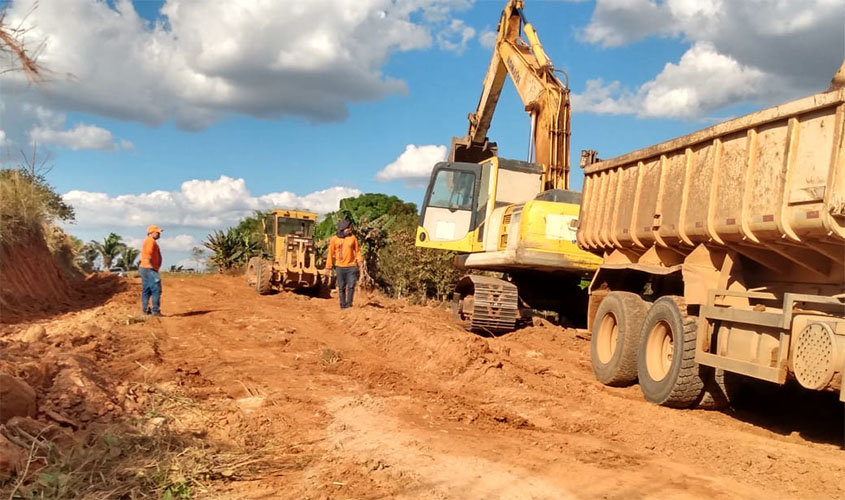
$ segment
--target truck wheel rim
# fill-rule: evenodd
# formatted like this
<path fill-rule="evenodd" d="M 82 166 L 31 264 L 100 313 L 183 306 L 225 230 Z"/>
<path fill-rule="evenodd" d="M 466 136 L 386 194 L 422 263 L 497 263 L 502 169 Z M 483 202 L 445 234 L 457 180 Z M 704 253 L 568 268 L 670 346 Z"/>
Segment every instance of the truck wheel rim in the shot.
<path fill-rule="evenodd" d="M 671 369 L 674 351 L 674 344 L 671 327 L 666 321 L 658 321 L 652 328 L 648 336 L 646 350 L 646 364 L 649 376 L 656 381 L 663 380 Z"/>
<path fill-rule="evenodd" d="M 597 334 L 597 342 L 596 344 L 599 361 L 603 364 L 609 363 L 616 351 L 616 345 L 618 338 L 618 323 L 615 316 L 611 313 L 605 314 L 600 323 Z"/>

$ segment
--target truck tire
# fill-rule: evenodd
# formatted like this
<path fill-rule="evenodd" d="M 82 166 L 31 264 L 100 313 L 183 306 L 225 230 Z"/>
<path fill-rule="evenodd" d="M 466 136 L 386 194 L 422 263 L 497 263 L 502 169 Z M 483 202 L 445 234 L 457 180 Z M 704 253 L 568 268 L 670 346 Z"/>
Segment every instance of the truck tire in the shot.
<path fill-rule="evenodd" d="M 639 383 L 643 394 L 647 400 L 661 405 L 678 408 L 686 408 L 700 401 L 704 385 L 698 365 L 695 361 L 696 337 L 696 317 L 686 314 L 686 306 L 682 298 L 677 296 L 665 296 L 655 301 L 646 315 L 642 331 L 637 362 Z"/>
<path fill-rule="evenodd" d="M 735 373 L 727 372 L 720 368 L 701 367 L 702 370 L 707 369 L 708 376 L 704 378 L 705 382 L 703 393 L 701 399 L 695 407 L 707 410 L 721 410 L 733 405 L 743 397 L 743 392 L 747 390 L 748 379 Z"/>
<path fill-rule="evenodd" d="M 271 277 L 272 279 L 272 264 L 266 260 L 258 259 L 257 270 L 256 290 L 258 291 L 259 295 L 268 295 L 272 290 Z"/>
<path fill-rule="evenodd" d="M 258 267 L 260 264 L 261 259 L 257 257 L 252 257 L 248 262 L 245 274 L 246 281 L 248 286 L 252 288 L 257 288 L 258 274 Z"/>
<path fill-rule="evenodd" d="M 600 304 L 596 314 L 591 336 L 591 360 L 595 377 L 603 384 L 611 386 L 629 386 L 637 379 L 637 354 L 644 318 L 648 309 L 647 304 L 641 297 L 633 293 L 616 291 L 608 294 Z"/>

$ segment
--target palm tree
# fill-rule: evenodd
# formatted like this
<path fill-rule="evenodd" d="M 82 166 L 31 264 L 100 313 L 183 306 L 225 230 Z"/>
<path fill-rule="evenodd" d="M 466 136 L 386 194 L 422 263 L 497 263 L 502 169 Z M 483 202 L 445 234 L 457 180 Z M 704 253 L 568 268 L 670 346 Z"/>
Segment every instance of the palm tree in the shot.
<path fill-rule="evenodd" d="M 251 232 L 237 228 L 230 228 L 225 232 L 218 230 L 208 235 L 207 240 L 202 243 L 214 253 L 209 259 L 221 273 L 245 265 L 249 258 L 261 254 L 261 244 Z"/>
<path fill-rule="evenodd" d="M 119 255 L 118 263 L 117 265 L 124 268 L 126 270 L 132 270 L 137 268 L 135 261 L 140 254 L 140 250 L 128 246 L 124 246 Z"/>
<path fill-rule="evenodd" d="M 91 243 L 82 245 L 78 253 L 77 259 L 81 268 L 87 272 L 92 272 L 96 260 L 99 255 L 97 248 Z"/>
<path fill-rule="evenodd" d="M 122 241 L 122 237 L 114 233 L 110 233 L 102 242 L 92 240 L 89 244 L 95 248 L 102 260 L 104 270 L 108 270 L 112 265 L 113 260 L 119 255 L 126 246 Z"/>

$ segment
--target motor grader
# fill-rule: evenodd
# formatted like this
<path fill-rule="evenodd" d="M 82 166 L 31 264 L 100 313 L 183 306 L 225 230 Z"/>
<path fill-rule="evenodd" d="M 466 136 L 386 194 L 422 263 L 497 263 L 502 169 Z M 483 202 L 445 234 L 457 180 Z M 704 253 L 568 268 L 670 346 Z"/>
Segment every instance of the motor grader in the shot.
<path fill-rule="evenodd" d="M 265 257 L 254 257 L 249 260 L 246 271 L 247 285 L 255 288 L 261 296 L 275 291 L 302 291 L 318 294 L 331 290 L 331 272 L 316 267 L 315 245 L 313 237 L 317 214 L 310 212 L 280 209 L 275 209 L 270 212 L 262 222 L 264 238 L 263 247 Z"/>

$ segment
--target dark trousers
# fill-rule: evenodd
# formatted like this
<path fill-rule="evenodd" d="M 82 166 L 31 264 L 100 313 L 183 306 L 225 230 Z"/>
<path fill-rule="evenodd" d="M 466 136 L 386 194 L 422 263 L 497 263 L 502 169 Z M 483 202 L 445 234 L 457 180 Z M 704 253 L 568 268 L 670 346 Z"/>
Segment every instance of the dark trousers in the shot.
<path fill-rule="evenodd" d="M 142 312 L 160 313 L 161 280 L 158 272 L 153 269 L 147 268 L 139 268 L 139 272 L 142 282 Z M 150 309 L 149 304 L 151 298 L 152 308 Z"/>
<path fill-rule="evenodd" d="M 354 292 L 358 276 L 358 270 L 357 266 L 351 266 L 347 267 L 336 267 L 336 277 L 341 310 L 352 307 Z"/>

